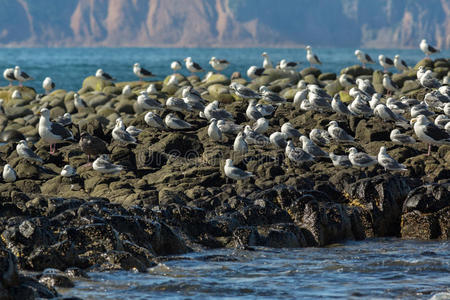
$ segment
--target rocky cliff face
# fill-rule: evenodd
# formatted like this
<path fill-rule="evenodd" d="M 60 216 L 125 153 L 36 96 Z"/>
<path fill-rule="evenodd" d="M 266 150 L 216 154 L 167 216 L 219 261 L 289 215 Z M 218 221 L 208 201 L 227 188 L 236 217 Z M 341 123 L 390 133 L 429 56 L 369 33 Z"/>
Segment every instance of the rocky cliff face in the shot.
<path fill-rule="evenodd" d="M 15 46 L 291 46 L 309 44 L 324 46 L 409 47 L 416 47 L 421 38 L 426 38 L 441 47 L 447 49 L 450 45 L 450 0 L 370 0 L 285 0 L 278 2 L 271 0 L 66 0 L 2 0 L 0 4 L 0 45 Z"/>

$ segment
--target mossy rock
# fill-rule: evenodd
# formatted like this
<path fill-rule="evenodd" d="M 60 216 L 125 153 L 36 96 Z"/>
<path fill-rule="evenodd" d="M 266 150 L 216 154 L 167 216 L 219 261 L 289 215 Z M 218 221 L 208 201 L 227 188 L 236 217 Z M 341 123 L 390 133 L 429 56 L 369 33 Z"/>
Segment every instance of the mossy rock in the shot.
<path fill-rule="evenodd" d="M 295 96 L 295 95 L 299 90 L 295 88 L 286 88 L 280 92 L 280 96 L 288 100 L 293 100 Z"/>
<path fill-rule="evenodd" d="M 314 84 L 318 85 L 320 84 L 319 82 L 314 75 L 310 74 L 305 76 L 304 76 L 303 80 L 307 83 L 310 84 Z"/>
<path fill-rule="evenodd" d="M 229 85 L 231 81 L 230 80 L 228 77 L 222 74 L 213 74 L 206 80 L 205 85 L 206 87 L 210 85 L 215 84 Z"/>
<path fill-rule="evenodd" d="M 372 83 L 373 85 L 378 84 L 382 84 L 383 78 L 384 73 L 382 71 L 378 70 L 377 70 L 373 72 L 372 77 Z"/>
<path fill-rule="evenodd" d="M 267 75 L 262 76 L 258 77 L 253 82 L 259 86 L 264 85 L 268 85 L 273 82 L 279 79 L 286 78 L 290 78 L 290 80 L 294 83 L 299 81 L 301 76 L 297 73 L 283 70 L 275 69 L 268 69 L 263 73 Z M 233 80 L 236 81 L 237 83 L 237 80 Z"/>
<path fill-rule="evenodd" d="M 313 76 L 318 77 L 321 73 L 320 69 L 313 67 L 308 67 L 306 68 L 305 68 L 300 71 L 300 75 L 303 77 L 307 76 L 308 75 L 315 75 Z"/>
<path fill-rule="evenodd" d="M 320 81 L 335 80 L 336 80 L 337 77 L 335 73 L 330 73 L 331 72 L 327 73 L 323 73 L 318 76 L 318 80 Z"/>
<path fill-rule="evenodd" d="M 400 87 L 402 87 L 405 81 L 409 80 L 413 80 L 417 79 L 416 72 L 417 71 L 411 70 L 401 73 L 395 74 L 392 75 L 392 81 Z"/>
<path fill-rule="evenodd" d="M 345 89 L 340 85 L 340 84 L 338 80 L 334 80 L 334 81 L 330 83 L 325 86 L 325 90 L 330 96 L 334 96 L 337 93 Z"/>
<path fill-rule="evenodd" d="M 95 107 L 106 104 L 111 98 L 111 96 L 106 95 L 102 93 L 91 93 L 89 94 L 85 94 L 83 97 L 83 98 L 90 107 Z"/>
<path fill-rule="evenodd" d="M 426 68 L 432 69 L 434 64 L 432 60 L 429 58 L 425 58 L 421 60 L 415 65 L 414 70 L 418 70 L 420 66 L 422 66 Z"/>
<path fill-rule="evenodd" d="M 347 103 L 349 103 L 354 100 L 353 99 L 348 93 L 348 92 L 342 90 L 342 91 L 339 92 L 340 97 L 342 102 Z"/>
<path fill-rule="evenodd" d="M 370 75 L 375 71 L 371 68 L 364 68 L 360 65 L 352 65 L 354 66 L 350 66 L 341 70 L 340 74 L 344 74 L 351 75 L 355 78 L 362 75 Z"/>
<path fill-rule="evenodd" d="M 120 87 L 112 86 L 105 86 L 107 87 L 103 88 L 102 92 L 109 95 L 112 94 L 116 95 L 120 95 L 122 93 L 122 89 Z"/>
<path fill-rule="evenodd" d="M 279 91 L 278 92 L 287 87 L 290 86 L 295 83 L 293 80 L 295 78 L 281 78 L 270 83 L 271 90 L 275 92 Z"/>
<path fill-rule="evenodd" d="M 406 80 L 403 84 L 401 91 L 402 94 L 406 94 L 412 91 L 418 90 L 422 87 L 421 86 L 417 81 L 418 80 Z"/>
<path fill-rule="evenodd" d="M 219 102 L 226 103 L 231 103 L 234 99 L 229 90 L 228 87 L 225 86 L 221 84 L 213 84 L 208 87 L 208 92 L 212 99 L 210 100 L 218 100 Z"/>
<path fill-rule="evenodd" d="M 2 92 L 0 95 L 0 99 L 1 98 L 7 101 L 7 100 L 11 100 L 11 97 L 14 91 L 17 90 L 19 91 L 21 95 L 21 99 L 28 101 L 34 100 L 36 97 L 36 92 L 33 88 L 25 86 L 20 87 L 18 86 L 12 86 L 11 88 L 10 86 L 6 93 Z"/>
<path fill-rule="evenodd" d="M 449 68 L 447 67 L 435 67 L 433 70 L 434 75 L 435 73 L 436 78 L 441 79 L 445 76 L 446 76 L 449 70 Z"/>
<path fill-rule="evenodd" d="M 86 78 L 85 78 L 82 84 L 82 88 L 90 87 L 91 88 L 95 91 L 101 91 L 107 86 L 114 86 L 114 83 L 110 82 L 112 81 L 107 81 L 102 79 L 95 76 L 90 76 Z"/>
<path fill-rule="evenodd" d="M 186 77 L 181 74 L 177 73 L 173 74 L 171 74 L 165 77 L 165 78 L 162 83 L 163 86 L 167 85 L 168 82 L 172 76 L 175 76 L 178 82 L 179 83 L 183 81 L 186 81 L 187 79 Z"/>
<path fill-rule="evenodd" d="M 450 61 L 449 59 L 439 58 L 434 61 L 434 68 L 443 67 L 445 67 L 450 68 Z"/>
<path fill-rule="evenodd" d="M 17 106 L 15 107 L 5 107 L 5 113 L 8 117 L 8 118 L 12 120 L 18 118 L 22 118 L 31 114 L 33 114 L 33 112 L 30 108 L 30 106 Z"/>
<path fill-rule="evenodd" d="M 173 95 L 178 91 L 179 87 L 173 84 L 169 85 L 164 85 L 161 90 L 161 92 L 165 93 L 169 95 Z"/>

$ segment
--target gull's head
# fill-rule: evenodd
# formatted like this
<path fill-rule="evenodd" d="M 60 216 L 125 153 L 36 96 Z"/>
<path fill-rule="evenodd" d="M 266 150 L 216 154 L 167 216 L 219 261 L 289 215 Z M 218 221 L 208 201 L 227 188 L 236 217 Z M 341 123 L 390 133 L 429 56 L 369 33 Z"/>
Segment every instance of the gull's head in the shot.
<path fill-rule="evenodd" d="M 399 59 L 400 57 L 398 54 L 394 56 L 395 59 Z"/>
<path fill-rule="evenodd" d="M 389 78 L 389 75 L 387 74 L 385 74 L 384 73 L 383 78 Z"/>
<path fill-rule="evenodd" d="M 232 82 L 229 86 L 229 87 L 234 89 L 237 85 L 237 83 L 236 82 Z"/>
<path fill-rule="evenodd" d="M 250 125 L 246 125 L 244 128 L 244 132 L 248 132 L 252 130 L 251 129 Z"/>
<path fill-rule="evenodd" d="M 266 86 L 262 85 L 259 89 L 259 91 L 260 93 L 268 91 L 268 88 Z"/>
<path fill-rule="evenodd" d="M 18 71 L 20 71 L 20 67 L 19 66 L 15 66 L 15 68 L 14 69 Z"/>
<path fill-rule="evenodd" d="M 24 140 L 20 140 L 18 143 L 18 145 L 21 145 L 27 147 L 27 142 Z"/>
<path fill-rule="evenodd" d="M 232 159 L 226 159 L 225 164 L 227 166 L 232 166 L 233 162 Z"/>
<path fill-rule="evenodd" d="M 311 46 L 309 45 L 308 45 L 305 47 L 307 51 L 310 51 L 311 50 Z"/>
<path fill-rule="evenodd" d="M 303 142 L 301 143 L 306 143 L 308 140 L 309 139 L 305 136 L 303 135 L 299 137 L 299 141 Z"/>
<path fill-rule="evenodd" d="M 358 50 L 355 50 L 354 54 L 357 56 L 363 55 L 362 54 L 361 50 L 357 49 Z"/>
<path fill-rule="evenodd" d="M 337 122 L 333 120 L 334 121 L 330 121 L 327 125 L 328 126 L 338 126 L 338 123 Z"/>
<path fill-rule="evenodd" d="M 191 57 L 187 57 L 183 60 L 186 62 L 188 62 L 192 61 L 192 58 Z"/>
<path fill-rule="evenodd" d="M 423 44 L 425 44 L 426 43 L 426 39 L 422 39 L 421 42 Z"/>
<path fill-rule="evenodd" d="M 255 99 L 251 99 L 249 102 L 249 106 L 250 105 L 254 106 L 256 104 L 256 100 Z"/>
<path fill-rule="evenodd" d="M 378 56 L 379 61 L 380 60 L 384 60 L 385 58 L 385 56 L 381 54 Z"/>
<path fill-rule="evenodd" d="M 354 147 L 352 147 L 345 152 L 349 152 L 351 154 L 357 153 L 359 151 Z"/>
<path fill-rule="evenodd" d="M 46 118 L 49 118 L 50 116 L 50 111 L 46 108 L 42 108 L 40 111 L 40 115 Z"/>
<path fill-rule="evenodd" d="M 215 118 L 211 118 L 210 121 L 210 123 L 217 123 L 217 119 Z"/>
<path fill-rule="evenodd" d="M 379 153 L 384 154 L 386 154 L 387 153 L 386 148 L 385 146 L 381 146 L 379 152 Z"/>
<path fill-rule="evenodd" d="M 103 74 L 103 70 L 101 69 L 99 69 L 96 71 L 96 75 L 97 77 L 102 75 Z"/>
<path fill-rule="evenodd" d="M 140 68 L 140 64 L 139 63 L 135 63 L 134 66 L 134 68 Z"/>
<path fill-rule="evenodd" d="M 265 52 L 264 52 L 260 55 L 263 57 L 268 57 L 268 54 Z"/>
<path fill-rule="evenodd" d="M 215 100 L 212 102 L 212 106 L 217 108 L 219 105 L 219 101 L 217 100 Z"/>
<path fill-rule="evenodd" d="M 287 147 L 292 148 L 294 147 L 294 146 L 293 142 L 291 141 L 293 140 L 289 140 L 288 142 L 287 140 L 287 144 L 286 148 L 289 148 Z"/>

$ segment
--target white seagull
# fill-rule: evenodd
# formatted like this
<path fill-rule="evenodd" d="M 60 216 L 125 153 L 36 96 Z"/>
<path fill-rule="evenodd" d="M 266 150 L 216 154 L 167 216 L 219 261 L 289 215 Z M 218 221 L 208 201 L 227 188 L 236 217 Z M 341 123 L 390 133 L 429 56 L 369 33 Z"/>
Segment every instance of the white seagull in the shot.
<path fill-rule="evenodd" d="M 422 51 L 422 53 L 423 51 L 428 59 L 429 55 L 434 54 L 440 52 L 440 50 L 432 46 L 427 43 L 426 39 L 422 39 L 420 44 L 419 46 Z"/>
<path fill-rule="evenodd" d="M 390 138 L 393 142 L 401 144 L 413 144 L 417 141 L 414 138 L 406 134 L 401 133 L 399 129 L 393 129 L 390 134 Z"/>
<path fill-rule="evenodd" d="M 8 81 L 9 81 L 9 86 L 12 86 L 14 81 L 17 80 L 14 75 L 14 68 L 8 68 L 4 70 L 3 75 L 4 79 Z"/>
<path fill-rule="evenodd" d="M 27 159 L 41 163 L 43 163 L 43 159 L 38 156 L 34 151 L 29 148 L 26 141 L 24 140 L 20 140 L 16 147 L 16 150 L 19 156 Z"/>
<path fill-rule="evenodd" d="M 76 169 L 69 165 L 65 165 L 62 169 L 60 173 L 61 176 L 66 177 L 72 177 L 76 175 Z"/>
<path fill-rule="evenodd" d="M 33 78 L 31 77 L 26 73 L 22 71 L 21 70 L 19 66 L 15 66 L 14 72 L 14 76 L 19 82 L 19 86 L 22 86 L 22 83 L 26 81 L 33 80 Z"/>
<path fill-rule="evenodd" d="M 8 164 L 6 164 L 5 166 L 4 164 L 2 176 L 5 182 L 11 183 L 12 182 L 16 181 L 17 177 L 17 175 L 14 169 Z"/>
<path fill-rule="evenodd" d="M 116 174 L 120 173 L 123 169 L 123 166 L 117 165 L 114 164 L 110 162 L 107 155 L 103 154 L 100 156 L 94 161 L 92 166 L 94 170 L 95 170 L 101 173 L 108 174 Z"/>
<path fill-rule="evenodd" d="M 145 123 L 151 127 L 153 127 L 159 129 L 167 129 L 167 128 L 160 116 L 153 112 L 148 112 L 144 117 L 144 121 L 147 122 Z"/>
<path fill-rule="evenodd" d="M 264 51 L 261 55 L 263 58 L 264 56 L 263 64 L 263 68 L 266 69 L 272 69 L 273 67 L 273 65 L 267 53 L 265 52 Z"/>
<path fill-rule="evenodd" d="M 172 61 L 170 67 L 173 71 L 174 73 L 182 68 L 182 66 L 181 62 L 177 61 Z"/>
<path fill-rule="evenodd" d="M 50 77 L 46 77 L 43 82 L 42 85 L 43 89 L 44 89 L 46 94 L 49 94 L 51 90 L 55 88 L 55 84 L 51 78 Z"/>
<path fill-rule="evenodd" d="M 356 52 L 354 53 L 358 60 L 362 63 L 362 67 L 365 68 L 366 64 L 373 64 L 375 63 L 371 57 L 367 54 L 358 49 L 354 51 Z"/>
<path fill-rule="evenodd" d="M 98 78 L 102 79 L 106 81 L 115 81 L 115 78 L 114 78 L 109 74 L 105 72 L 101 69 L 98 69 L 96 72 L 95 76 Z"/>
<path fill-rule="evenodd" d="M 233 179 L 234 180 L 241 180 L 254 176 L 251 172 L 248 172 L 236 167 L 233 165 L 233 161 L 231 159 L 227 159 L 225 163 L 224 170 L 225 175 L 229 178 Z"/>
<path fill-rule="evenodd" d="M 345 142 L 350 143 L 354 142 L 354 138 L 350 135 L 343 129 L 339 127 L 338 123 L 335 121 L 330 121 L 328 125 L 328 132 L 332 139 L 338 142 Z"/>
<path fill-rule="evenodd" d="M 113 139 L 123 144 L 136 144 L 136 138 L 132 136 L 129 132 L 127 132 L 121 118 L 117 118 L 119 119 L 116 119 L 116 124 L 112 132 L 112 135 Z"/>
<path fill-rule="evenodd" d="M 396 160 L 393 158 L 388 154 L 387 155 L 386 147 L 382 146 L 379 151 L 377 158 L 378 163 L 386 170 L 395 171 L 406 171 L 407 169 L 405 165 L 401 164 Z"/>
<path fill-rule="evenodd" d="M 372 166 L 378 162 L 376 157 L 368 155 L 367 153 L 362 152 L 358 152 L 358 151 L 355 147 L 351 147 L 349 150 L 349 159 L 353 166 L 360 167 L 360 168 Z"/>
<path fill-rule="evenodd" d="M 39 123 L 38 132 L 42 140 L 50 145 L 50 153 L 54 154 L 56 150 L 56 144 L 61 142 L 70 140 L 74 141 L 73 135 L 70 131 L 60 124 L 50 121 L 50 111 L 46 108 L 42 108 L 40 112 L 40 118 Z"/>
<path fill-rule="evenodd" d="M 248 145 L 246 141 L 245 140 L 245 135 L 243 132 L 239 132 L 237 136 L 234 141 L 233 146 L 233 151 L 237 153 L 244 154 L 248 152 Z"/>
<path fill-rule="evenodd" d="M 450 144 L 450 134 L 443 129 L 441 129 L 432 123 L 423 115 L 419 115 L 418 117 L 411 120 L 414 124 L 414 131 L 419 140 L 429 145 L 428 150 L 428 157 L 431 153 L 431 144 L 435 145 Z"/>
<path fill-rule="evenodd" d="M 173 114 L 171 113 L 169 113 L 165 118 L 164 120 L 167 127 L 171 129 L 178 130 L 190 129 L 192 126 L 191 124 L 185 121 L 180 119 Z"/>
<path fill-rule="evenodd" d="M 211 139 L 212 140 L 216 142 L 219 142 L 223 140 L 222 132 L 221 131 L 217 125 L 217 119 L 213 118 L 210 120 L 210 124 L 208 128 L 208 135 Z"/>
<path fill-rule="evenodd" d="M 390 68 L 394 67 L 394 62 L 389 58 L 384 55 L 379 55 L 378 59 L 381 66 L 384 68 L 384 72 L 387 73 L 387 70 Z"/>
<path fill-rule="evenodd" d="M 192 57 L 188 57 L 184 59 L 186 68 L 192 73 L 202 72 L 204 71 L 200 65 L 192 60 Z"/>
<path fill-rule="evenodd" d="M 133 67 L 133 71 L 136 76 L 140 78 L 138 79 L 141 81 L 145 78 L 153 77 L 156 76 L 149 71 L 141 67 L 139 63 L 135 63 Z"/>
<path fill-rule="evenodd" d="M 211 57 L 209 63 L 212 67 L 214 69 L 219 72 L 224 70 L 228 67 L 230 63 L 226 60 L 222 59 L 218 59 L 215 57 Z"/>
<path fill-rule="evenodd" d="M 311 66 L 315 65 L 320 65 L 322 64 L 317 55 L 315 55 L 312 51 L 312 50 L 311 46 L 307 45 L 306 48 L 307 52 L 306 57 Z"/>
<path fill-rule="evenodd" d="M 397 53 L 394 58 L 394 64 L 395 68 L 399 71 L 405 71 L 409 70 L 409 67 L 404 60 L 403 61 Z"/>

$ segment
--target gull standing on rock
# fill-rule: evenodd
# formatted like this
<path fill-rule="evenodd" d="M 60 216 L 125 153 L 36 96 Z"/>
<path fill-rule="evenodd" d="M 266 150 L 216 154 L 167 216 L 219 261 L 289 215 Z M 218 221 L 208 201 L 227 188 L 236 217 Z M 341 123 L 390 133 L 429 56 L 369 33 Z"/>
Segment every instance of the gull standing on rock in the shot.
<path fill-rule="evenodd" d="M 328 132 L 332 139 L 338 142 L 341 142 L 346 143 L 344 142 L 350 143 L 354 142 L 354 138 L 350 135 L 343 129 L 339 127 L 338 123 L 335 121 L 330 121 L 328 125 Z"/>
<path fill-rule="evenodd" d="M 2 176 L 5 182 L 11 183 L 12 182 L 16 181 L 17 177 L 17 175 L 14 169 L 8 164 L 6 164 L 5 166 L 4 164 Z"/>
<path fill-rule="evenodd" d="M 331 159 L 334 166 L 337 167 L 351 167 L 352 165 L 348 157 L 348 155 L 337 155 L 332 152 L 330 152 L 329 155 L 330 159 Z"/>
<path fill-rule="evenodd" d="M 88 163 L 90 160 L 91 156 L 95 156 L 103 154 L 109 154 L 110 152 L 107 147 L 107 146 L 106 142 L 99 138 L 91 135 L 87 132 L 83 132 L 80 137 L 79 145 L 81 150 L 88 156 Z"/>
<path fill-rule="evenodd" d="M 357 78 L 355 82 L 357 85 L 359 90 L 360 90 L 370 96 L 373 96 L 376 92 L 371 82 L 367 79 L 363 80 L 364 79 Z"/>
<path fill-rule="evenodd" d="M 395 68 L 399 71 L 405 71 L 409 70 L 409 68 L 405 61 L 401 59 L 399 55 L 397 53 L 394 58 L 394 64 Z"/>
<path fill-rule="evenodd" d="M 405 165 L 401 164 L 396 160 L 393 158 L 388 154 L 387 155 L 386 147 L 382 146 L 379 151 L 377 158 L 378 163 L 386 170 L 395 171 L 406 171 L 407 169 Z"/>
<path fill-rule="evenodd" d="M 331 143 L 332 138 L 328 132 L 324 130 L 315 128 L 316 129 L 312 129 L 309 135 L 309 138 L 315 143 L 321 146 L 325 146 Z"/>
<path fill-rule="evenodd" d="M 119 173 L 123 170 L 123 166 L 117 165 L 114 164 L 110 162 L 107 155 L 103 154 L 94 161 L 93 165 L 93 169 L 101 173 L 108 174 L 112 174 L 114 175 Z"/>
<path fill-rule="evenodd" d="M 394 93 L 398 91 L 399 91 L 399 87 L 392 81 L 388 74 L 384 74 L 383 77 L 382 84 L 384 88 L 388 91 L 388 94 Z"/>
<path fill-rule="evenodd" d="M 394 62 L 389 58 L 384 55 L 379 55 L 378 59 L 380 64 L 384 69 L 384 72 L 387 73 L 389 68 L 395 67 L 394 66 Z"/>
<path fill-rule="evenodd" d="M 229 87 L 232 89 L 237 96 L 243 99 L 260 99 L 261 97 L 260 95 L 251 89 L 243 85 L 236 82 L 232 82 Z"/>
<path fill-rule="evenodd" d="M 270 143 L 270 141 L 268 137 L 262 134 L 256 133 L 258 132 L 253 131 L 249 125 L 246 125 L 244 129 L 244 137 L 247 143 L 250 144 L 265 145 Z"/>
<path fill-rule="evenodd" d="M 74 105 L 78 112 L 79 112 L 84 109 L 87 108 L 87 105 L 85 101 L 80 97 L 78 93 L 75 93 L 74 96 Z"/>
<path fill-rule="evenodd" d="M 251 172 L 243 171 L 242 169 L 238 168 L 233 165 L 233 161 L 231 159 L 227 159 L 225 163 L 224 170 L 225 175 L 229 178 L 233 179 L 234 180 L 241 180 L 254 176 Z"/>
<path fill-rule="evenodd" d="M 380 103 L 381 104 L 378 104 L 374 110 L 374 115 L 378 116 L 380 118 L 384 121 L 391 121 L 395 122 L 400 125 L 408 127 L 408 121 L 400 115 L 398 115 L 395 113 L 384 104 Z"/>
<path fill-rule="evenodd" d="M 140 78 L 139 79 L 141 82 L 144 78 L 148 78 L 156 76 L 149 71 L 141 67 L 139 63 L 135 63 L 133 67 L 133 71 L 136 76 Z"/>
<path fill-rule="evenodd" d="M 419 81 L 422 86 L 426 88 L 438 88 L 441 86 L 440 81 L 433 77 L 432 72 L 431 70 L 427 70 L 421 77 Z"/>
<path fill-rule="evenodd" d="M 345 74 L 341 74 L 343 75 L 340 75 L 338 80 L 340 85 L 345 88 L 347 88 L 351 87 L 355 85 L 355 81 L 347 75 Z"/>
<path fill-rule="evenodd" d="M 150 83 L 146 90 L 146 91 L 148 95 L 157 95 L 158 93 L 158 92 L 154 83 Z"/>
<path fill-rule="evenodd" d="M 362 63 L 362 67 L 365 68 L 366 66 L 366 64 L 373 64 L 375 63 L 371 57 L 367 54 L 358 49 L 354 51 L 356 52 L 354 53 L 358 60 Z"/>
<path fill-rule="evenodd" d="M 163 129 L 167 129 L 167 128 L 160 116 L 153 112 L 149 112 L 144 116 L 144 120 L 146 123 L 148 125 L 155 128 L 165 130 Z"/>
<path fill-rule="evenodd" d="M 165 118 L 164 120 L 167 127 L 171 129 L 178 130 L 190 129 L 192 126 L 191 124 L 185 121 L 180 119 L 173 114 L 171 113 L 169 113 Z"/>
<path fill-rule="evenodd" d="M 420 45 L 419 45 L 421 50 L 425 53 L 427 59 L 428 57 L 429 59 L 429 55 L 434 54 L 439 52 L 441 51 L 432 46 L 427 43 L 426 39 L 422 39 Z"/>
<path fill-rule="evenodd" d="M 122 95 L 126 96 L 130 96 L 131 94 L 131 86 L 129 85 L 125 85 L 122 90 Z"/>
<path fill-rule="evenodd" d="M 299 139 L 302 144 L 302 149 L 306 152 L 315 157 L 323 157 L 328 158 L 329 156 L 329 154 L 323 150 L 312 141 L 305 136 L 301 136 Z"/>
<path fill-rule="evenodd" d="M 251 79 L 255 79 L 259 77 L 264 75 L 265 68 L 259 68 L 255 66 L 251 66 L 247 71 L 247 76 Z"/>
<path fill-rule="evenodd" d="M 349 149 L 349 159 L 353 166 L 360 167 L 360 168 L 367 167 L 374 165 L 378 162 L 376 157 L 371 156 L 366 153 L 362 152 L 358 152 L 358 150 L 354 147 L 353 147 Z"/>
<path fill-rule="evenodd" d="M 192 107 L 192 109 L 203 112 L 205 108 L 205 104 L 206 102 L 201 96 L 199 92 L 192 87 L 190 85 L 189 87 L 185 87 L 182 92 L 182 96 L 184 101 Z"/>
<path fill-rule="evenodd" d="M 34 152 L 29 148 L 26 141 L 24 140 L 20 140 L 16 147 L 16 150 L 19 156 L 27 159 L 41 163 L 43 163 L 43 159 L 41 158 Z"/>
<path fill-rule="evenodd" d="M 287 143 L 285 150 L 285 154 L 290 161 L 297 163 L 302 163 L 310 161 L 314 161 L 314 157 L 300 148 L 294 147 L 293 143 L 290 139 Z"/>
<path fill-rule="evenodd" d="M 39 123 L 38 132 L 42 140 L 50 145 L 50 154 L 54 154 L 56 150 L 56 144 L 61 142 L 70 140 L 74 141 L 74 138 L 71 132 L 63 126 L 61 124 L 50 121 L 50 111 L 46 108 L 42 108 L 40 112 L 40 118 Z"/>
<path fill-rule="evenodd" d="M 180 61 L 172 61 L 170 67 L 173 71 L 174 73 L 182 68 L 182 65 Z"/>
<path fill-rule="evenodd" d="M 393 142 L 401 144 L 413 144 L 417 141 L 414 138 L 408 135 L 404 134 L 401 133 L 399 129 L 393 129 L 390 134 L 390 138 Z"/>
<path fill-rule="evenodd" d="M 228 67 L 230 63 L 226 60 L 217 59 L 216 57 L 211 57 L 209 63 L 212 67 L 214 69 L 219 72 L 224 70 Z"/>
<path fill-rule="evenodd" d="M 22 96 L 19 90 L 14 90 L 11 96 L 11 99 L 22 99 Z"/>
<path fill-rule="evenodd" d="M 265 86 L 261 86 L 259 89 L 260 94 L 261 92 L 262 98 L 262 99 L 271 103 L 278 104 L 285 103 L 286 101 L 286 99 L 271 91 Z"/>
<path fill-rule="evenodd" d="M 261 118 L 263 118 L 263 115 L 257 110 L 256 105 L 256 100 L 253 99 L 249 101 L 249 104 L 246 110 L 246 116 L 251 120 L 256 121 Z"/>
<path fill-rule="evenodd" d="M 46 77 L 43 82 L 42 86 L 45 91 L 45 94 L 49 94 L 51 90 L 55 88 L 55 84 L 50 77 Z"/>
<path fill-rule="evenodd" d="M 219 109 L 219 101 L 215 100 L 206 106 L 204 110 L 204 114 L 207 120 L 210 120 L 214 118 L 218 120 L 233 120 L 233 115 L 224 109 Z"/>
<path fill-rule="evenodd" d="M 141 91 L 140 94 L 137 99 L 137 103 L 139 107 L 143 110 L 159 110 L 159 111 L 163 110 L 163 106 L 162 105 L 158 100 L 150 98 L 147 93 L 146 91 Z"/>
<path fill-rule="evenodd" d="M 308 93 L 308 89 L 303 89 L 301 90 L 296 92 L 295 96 L 294 94 L 293 105 L 296 106 L 301 105 L 301 104 L 303 100 L 307 100 Z"/>
<path fill-rule="evenodd" d="M 285 133 L 279 132 L 273 132 L 269 137 L 270 142 L 274 145 L 279 148 L 285 148 L 287 144 L 286 142 L 287 136 Z"/>
<path fill-rule="evenodd" d="M 233 148 L 234 152 L 242 154 L 244 154 L 248 152 L 248 145 L 246 141 L 245 140 L 245 135 L 243 132 L 239 132 L 237 136 L 234 141 Z"/>
<path fill-rule="evenodd" d="M 273 65 L 267 53 L 265 52 L 264 51 L 261 55 L 263 58 L 264 56 L 263 64 L 263 68 L 266 69 L 272 69 L 273 67 Z"/>
<path fill-rule="evenodd" d="M 113 129 L 112 134 L 113 139 L 123 144 L 136 144 L 136 138 L 135 138 L 128 132 L 126 130 L 121 118 L 117 118 L 115 128 Z"/>
<path fill-rule="evenodd" d="M 102 79 L 106 81 L 115 81 L 116 79 L 114 78 L 109 74 L 105 72 L 101 69 L 98 69 L 96 72 L 95 76 L 98 78 Z"/>
<path fill-rule="evenodd" d="M 290 70 L 294 71 L 299 67 L 299 63 L 297 62 L 289 62 L 285 60 L 287 59 L 282 59 L 280 62 L 280 69 L 285 70 Z"/>
<path fill-rule="evenodd" d="M 264 134 L 269 128 L 269 121 L 263 117 L 262 117 L 257 120 L 256 121 L 253 125 L 253 127 L 252 127 L 254 131 L 260 134 Z"/>
<path fill-rule="evenodd" d="M 234 135 L 237 135 L 243 129 L 243 125 L 239 125 L 234 123 L 233 121 L 219 120 L 218 119 L 217 125 L 222 133 Z"/>
<path fill-rule="evenodd" d="M 307 45 L 306 48 L 307 52 L 306 57 L 311 66 L 316 65 L 320 65 L 322 64 L 317 55 L 315 55 L 312 51 L 312 50 L 311 46 Z"/>
<path fill-rule="evenodd" d="M 293 126 L 290 122 L 285 122 L 281 127 L 281 132 L 285 134 L 286 134 L 287 138 L 290 138 L 297 137 L 297 138 L 302 136 L 300 132 L 296 129 Z"/>
<path fill-rule="evenodd" d="M 426 117 L 435 115 L 436 114 L 428 109 L 428 105 L 423 101 L 418 104 L 411 107 L 410 114 L 412 118 L 419 117 L 417 116 L 422 115 L 426 116 Z"/>
<path fill-rule="evenodd" d="M 450 118 L 448 116 L 444 115 L 439 115 L 435 118 L 434 123 L 435 125 L 442 129 L 445 128 L 446 124 L 450 122 Z"/>
<path fill-rule="evenodd" d="M 21 70 L 19 66 L 15 66 L 14 72 L 14 76 L 19 82 L 19 86 L 22 86 L 25 81 L 33 80 L 33 78 L 31 77 L 26 73 L 22 71 Z"/>
<path fill-rule="evenodd" d="M 71 125 L 72 123 L 72 119 L 71 114 L 67 112 L 63 116 L 59 116 L 59 117 L 55 119 L 55 121 L 65 127 Z"/>
<path fill-rule="evenodd" d="M 76 174 L 76 169 L 69 165 L 65 165 L 62 169 L 60 173 L 61 176 L 69 178 L 75 176 Z"/>
<path fill-rule="evenodd" d="M 202 72 L 204 71 L 200 65 L 192 60 L 192 57 L 188 57 L 184 59 L 185 63 L 185 65 L 188 71 L 192 73 Z"/>
<path fill-rule="evenodd" d="M 137 137 L 143 130 L 140 129 L 134 126 L 128 126 L 126 129 L 127 132 L 134 137 Z"/>
<path fill-rule="evenodd" d="M 348 107 L 349 111 L 351 112 L 355 115 L 367 117 L 372 115 L 374 113 L 373 112 L 369 105 L 363 100 L 362 99 L 361 95 L 357 95 L 356 97 L 351 103 Z"/>
<path fill-rule="evenodd" d="M 14 75 L 14 68 L 8 68 L 4 70 L 3 75 L 4 79 L 8 81 L 9 83 L 8 87 L 9 86 L 12 86 L 14 81 L 16 81 L 17 80 Z"/>
<path fill-rule="evenodd" d="M 403 113 L 406 112 L 404 111 L 409 109 L 409 106 L 400 101 L 390 97 L 386 101 L 386 106 L 394 112 L 397 113 Z"/>
<path fill-rule="evenodd" d="M 222 133 L 217 125 L 217 119 L 213 118 L 209 121 L 211 122 L 208 128 L 208 135 L 211 139 L 212 140 L 216 142 L 221 142 L 223 138 L 222 135 Z"/>
<path fill-rule="evenodd" d="M 269 116 L 271 115 L 275 112 L 276 108 L 270 104 L 265 104 L 257 103 L 255 107 L 265 118 L 265 116 Z"/>
<path fill-rule="evenodd" d="M 411 120 L 414 124 L 414 131 L 419 140 L 429 145 L 428 150 L 428 157 L 431 153 L 431 145 L 437 145 L 450 144 L 450 134 L 445 131 L 446 130 L 441 129 L 432 123 L 423 115 L 419 115 L 418 117 Z"/>
<path fill-rule="evenodd" d="M 337 93 L 333 98 L 331 104 L 332 109 L 337 113 L 341 115 L 353 116 L 354 115 L 348 108 L 341 100 L 339 93 Z"/>
<path fill-rule="evenodd" d="M 182 99 L 180 98 L 173 97 L 169 97 L 166 101 L 165 104 L 166 108 L 171 110 L 181 112 L 192 111 L 192 107 Z"/>

